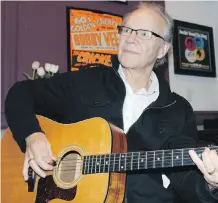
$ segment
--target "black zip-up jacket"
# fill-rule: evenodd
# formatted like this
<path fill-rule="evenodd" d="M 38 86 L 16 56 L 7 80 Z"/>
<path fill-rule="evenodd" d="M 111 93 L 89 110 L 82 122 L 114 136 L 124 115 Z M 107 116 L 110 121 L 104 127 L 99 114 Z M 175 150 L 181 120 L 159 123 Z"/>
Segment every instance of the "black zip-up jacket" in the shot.
<path fill-rule="evenodd" d="M 27 81 L 17 82 L 10 90 L 6 99 L 6 117 L 15 139 L 23 152 L 25 151 L 25 138 L 35 132 L 42 132 L 35 115 L 42 115 L 62 123 L 72 123 L 94 117 L 101 117 L 123 129 L 123 122 L 122 111 L 125 94 L 125 86 L 117 71 L 119 65 L 117 60 L 113 60 L 113 68 L 101 66 L 83 71 L 63 73 L 48 79 L 40 79 L 32 81 Z M 197 147 L 197 132 L 194 113 L 191 106 L 183 97 L 171 92 L 168 83 L 158 75 L 160 93 L 158 99 L 145 109 L 142 114 L 129 130 L 126 136 L 129 151 L 138 151 L 193 147 Z M 153 170 L 127 174 L 126 191 L 125 198 L 128 203 L 178 203 L 179 201 L 193 203 L 214 203 L 218 201 L 217 193 L 211 194 L 203 177 L 196 167 L 188 168 L 181 167 L 176 169 L 162 170 Z M 167 189 L 163 188 L 161 173 L 166 174 L 170 180 L 170 184 Z"/>

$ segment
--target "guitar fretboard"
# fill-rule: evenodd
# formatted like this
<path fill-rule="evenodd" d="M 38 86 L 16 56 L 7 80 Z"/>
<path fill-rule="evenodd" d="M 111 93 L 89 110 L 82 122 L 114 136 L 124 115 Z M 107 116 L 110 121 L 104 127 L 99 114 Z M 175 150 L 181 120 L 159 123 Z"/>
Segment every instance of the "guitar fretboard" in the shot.
<path fill-rule="evenodd" d="M 165 168 L 178 166 L 182 166 L 195 165 L 189 155 L 188 151 L 192 149 L 197 153 L 200 158 L 202 154 L 206 147 L 202 147 L 200 148 L 191 148 L 177 149 L 163 150 L 149 151 L 139 152 L 117 153 L 112 154 L 96 155 L 84 156 L 83 167 L 83 174 L 101 173 L 116 172 L 120 172 L 140 170 L 146 169 L 157 168 Z M 218 151 L 218 146 L 213 146 L 209 149 Z"/>

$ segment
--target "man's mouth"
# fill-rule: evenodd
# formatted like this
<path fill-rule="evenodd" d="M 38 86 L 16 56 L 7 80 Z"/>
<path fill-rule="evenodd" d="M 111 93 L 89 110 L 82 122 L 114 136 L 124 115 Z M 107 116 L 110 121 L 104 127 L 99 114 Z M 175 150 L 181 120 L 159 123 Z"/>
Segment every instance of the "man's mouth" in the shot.
<path fill-rule="evenodd" d="M 126 49 L 124 49 L 123 52 L 125 53 L 138 54 L 140 53 L 137 52 L 132 50 Z"/>

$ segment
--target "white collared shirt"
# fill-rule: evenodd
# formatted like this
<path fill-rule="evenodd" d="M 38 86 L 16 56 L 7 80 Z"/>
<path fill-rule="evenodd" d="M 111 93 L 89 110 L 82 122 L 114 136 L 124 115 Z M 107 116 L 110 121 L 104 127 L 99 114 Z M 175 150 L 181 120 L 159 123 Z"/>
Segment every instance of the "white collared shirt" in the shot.
<path fill-rule="evenodd" d="M 149 89 L 147 90 L 144 88 L 139 89 L 135 94 L 132 88 L 125 78 L 125 74 L 124 74 L 122 66 L 120 64 L 118 71 L 118 72 L 124 83 L 126 88 L 126 95 L 124 100 L 123 109 L 123 116 L 124 132 L 127 133 L 129 129 L 137 120 L 146 108 L 159 97 L 159 83 L 156 75 L 152 70 L 150 77 L 151 81 L 151 85 Z M 170 181 L 165 174 L 162 174 L 163 185 L 166 189 L 169 185 Z"/>
<path fill-rule="evenodd" d="M 126 94 L 123 106 L 123 114 L 124 132 L 127 133 L 129 129 L 137 120 L 145 109 L 153 102 L 158 98 L 159 94 L 159 83 L 156 75 L 152 70 L 150 77 L 151 81 L 151 85 L 149 89 L 147 90 L 144 88 L 139 89 L 135 94 L 132 88 L 125 78 L 125 74 L 124 74 L 122 66 L 120 64 L 118 71 L 125 85 L 126 89 Z"/>

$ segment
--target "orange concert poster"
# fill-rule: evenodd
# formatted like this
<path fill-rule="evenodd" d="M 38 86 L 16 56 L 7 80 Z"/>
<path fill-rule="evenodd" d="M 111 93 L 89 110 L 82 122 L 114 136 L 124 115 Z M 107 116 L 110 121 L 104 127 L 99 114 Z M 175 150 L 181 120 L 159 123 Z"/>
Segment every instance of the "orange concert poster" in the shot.
<path fill-rule="evenodd" d="M 117 15 L 110 14 L 96 11 L 85 10 L 72 8 L 68 8 L 68 56 L 68 61 L 69 71 L 77 71 L 88 64 L 103 64 L 109 67 L 111 66 L 111 55 L 117 54 L 118 37 L 117 34 L 117 25 L 120 25 L 122 22 L 122 17 Z"/>

